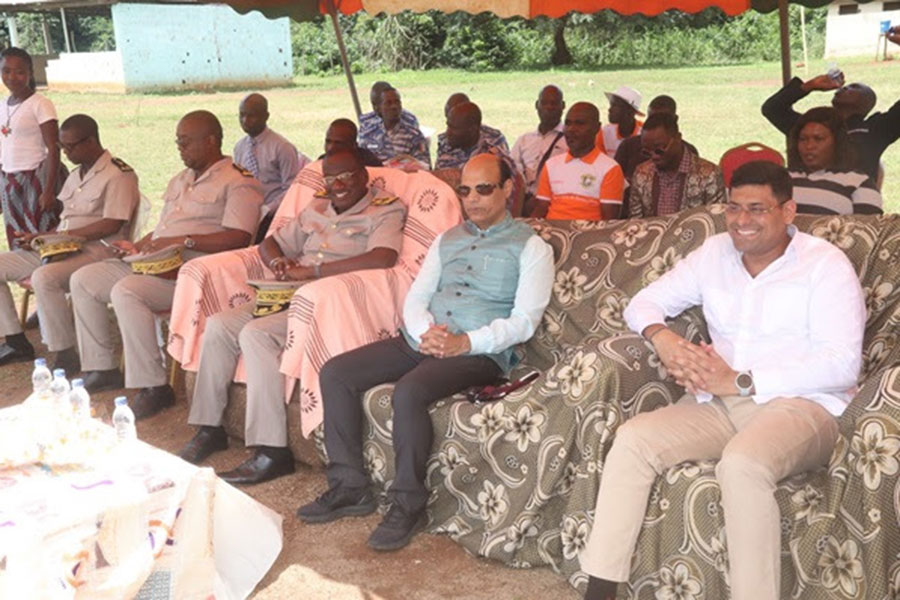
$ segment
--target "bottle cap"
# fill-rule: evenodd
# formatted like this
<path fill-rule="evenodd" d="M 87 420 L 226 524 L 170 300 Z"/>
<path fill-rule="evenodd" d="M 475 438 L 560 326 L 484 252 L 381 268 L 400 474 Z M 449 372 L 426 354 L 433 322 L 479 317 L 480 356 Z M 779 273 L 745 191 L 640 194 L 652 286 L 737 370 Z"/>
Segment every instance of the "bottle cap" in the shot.
<path fill-rule="evenodd" d="M 83 379 L 79 378 L 75 378 L 77 379 L 72 380 L 71 384 L 72 388 L 81 387 L 83 387 Z"/>
<path fill-rule="evenodd" d="M 66 373 L 64 369 L 59 368 L 53 370 L 53 376 L 56 377 L 60 377 L 65 378 Z"/>
<path fill-rule="evenodd" d="M 38 358 L 34 360 L 34 363 L 35 367 L 46 367 L 46 359 L 44 358 Z"/>
<path fill-rule="evenodd" d="M 116 397 L 114 401 L 116 406 L 123 406 L 123 405 L 127 406 L 127 397 L 123 396 L 118 396 L 120 397 Z"/>

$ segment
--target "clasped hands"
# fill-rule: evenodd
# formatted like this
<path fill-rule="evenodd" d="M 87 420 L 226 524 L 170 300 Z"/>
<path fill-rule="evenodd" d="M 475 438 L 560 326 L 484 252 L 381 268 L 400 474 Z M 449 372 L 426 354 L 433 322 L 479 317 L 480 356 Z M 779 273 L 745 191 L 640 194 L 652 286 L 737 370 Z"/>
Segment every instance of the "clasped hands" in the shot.
<path fill-rule="evenodd" d="M 665 367 L 678 384 L 686 388 L 688 392 L 695 395 L 699 392 L 706 392 L 716 396 L 736 395 L 739 391 L 736 386 L 735 379 L 737 374 L 714 349 L 712 345 L 703 342 L 699 345 L 689 342 L 677 334 L 666 328 L 652 335 L 652 343 Z"/>
<path fill-rule="evenodd" d="M 312 268 L 302 266 L 296 261 L 283 256 L 278 256 L 270 261 L 269 266 L 270 270 L 274 273 L 275 277 L 278 281 L 300 281 L 315 278 L 315 273 Z"/>
<path fill-rule="evenodd" d="M 468 335 L 464 333 L 458 334 L 450 333 L 446 325 L 431 325 L 427 331 L 422 334 L 419 349 L 421 353 L 433 356 L 437 358 L 447 358 L 462 355 L 468 353 L 471 349 L 471 344 Z"/>

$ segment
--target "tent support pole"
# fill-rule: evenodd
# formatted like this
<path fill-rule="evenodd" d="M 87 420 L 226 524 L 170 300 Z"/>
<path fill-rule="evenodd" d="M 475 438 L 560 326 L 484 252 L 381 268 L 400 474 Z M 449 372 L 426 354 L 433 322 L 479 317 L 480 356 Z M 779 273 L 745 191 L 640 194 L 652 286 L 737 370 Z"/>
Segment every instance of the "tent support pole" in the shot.
<path fill-rule="evenodd" d="M 362 113 L 356 88 L 350 66 L 342 34 L 337 15 L 337 11 L 335 7 L 334 0 L 327 0 L 327 7 L 331 18 L 337 41 L 345 74 L 347 78 L 356 114 L 358 120 Z"/>
<path fill-rule="evenodd" d="M 780 29 L 781 51 L 782 74 L 783 84 L 786 85 L 791 79 L 791 64 L 790 41 L 789 30 L 788 7 L 788 0 L 778 0 L 778 8 Z"/>

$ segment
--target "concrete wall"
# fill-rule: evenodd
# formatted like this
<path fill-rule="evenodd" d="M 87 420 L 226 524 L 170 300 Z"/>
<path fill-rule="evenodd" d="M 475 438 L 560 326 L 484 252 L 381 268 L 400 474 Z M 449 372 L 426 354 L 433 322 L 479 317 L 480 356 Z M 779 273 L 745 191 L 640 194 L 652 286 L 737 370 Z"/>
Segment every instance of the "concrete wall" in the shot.
<path fill-rule="evenodd" d="M 225 87 L 258 88 L 289 84 L 293 75 L 289 22 L 287 18 L 268 20 L 257 12 L 241 15 L 224 5 L 195 5 L 114 4 L 112 11 L 117 51 L 120 55 L 126 91 L 183 90 L 200 90 Z"/>
<path fill-rule="evenodd" d="M 881 21 L 890 21 L 895 25 L 900 25 L 900 10 L 884 11 L 884 2 L 876 1 L 858 4 L 845 0 L 838 0 L 829 6 L 826 25 L 825 57 L 832 57 L 866 55 L 874 58 Z M 855 5 L 859 6 L 859 13 L 840 15 L 839 10 L 840 5 Z M 900 48 L 888 42 L 888 55 L 900 56 Z M 882 53 L 879 48 L 879 58 Z"/>
<path fill-rule="evenodd" d="M 48 85 L 52 90 L 122 92 L 126 91 L 123 71 L 121 54 L 117 51 L 81 53 L 61 53 L 57 59 L 50 60 L 47 65 L 47 73 Z"/>

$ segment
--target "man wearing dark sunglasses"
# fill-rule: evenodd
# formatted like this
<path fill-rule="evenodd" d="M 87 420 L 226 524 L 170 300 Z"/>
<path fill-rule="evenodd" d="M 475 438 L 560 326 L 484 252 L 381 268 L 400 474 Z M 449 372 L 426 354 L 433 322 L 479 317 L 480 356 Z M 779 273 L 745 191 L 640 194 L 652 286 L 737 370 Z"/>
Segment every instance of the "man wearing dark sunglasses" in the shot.
<path fill-rule="evenodd" d="M 38 234 L 16 234 L 20 248 L 0 254 L 0 282 L 18 281 L 29 277 L 38 301 L 37 305 L 43 339 L 50 351 L 58 353 L 54 368 L 64 368 L 70 373 L 80 371 L 73 317 L 66 298 L 71 275 L 82 266 L 116 256 L 113 251 L 101 243 L 125 238 L 140 198 L 137 175 L 125 162 L 113 156 L 101 146 L 97 124 L 92 117 L 78 113 L 65 120 L 59 130 L 59 144 L 66 156 L 77 167 L 70 172 L 58 196 L 63 206 L 58 232 L 80 237 L 86 240 L 79 251 L 42 266 L 38 253 L 31 250 L 30 243 Z M 6 343 L 0 346 L 0 365 L 33 358 L 34 349 L 25 337 L 7 285 L 0 283 L 0 334 L 6 335 Z"/>
<path fill-rule="evenodd" d="M 434 435 L 427 407 L 436 401 L 473 386 L 491 385 L 516 362 L 514 346 L 532 337 L 550 298 L 554 275 L 553 250 L 527 224 L 514 220 L 505 206 L 511 185 L 511 172 L 503 160 L 492 154 L 481 154 L 471 158 L 463 169 L 457 191 L 466 211 L 468 220 L 436 237 L 404 302 L 402 335 L 366 346 L 330 359 L 320 372 L 324 411 L 325 444 L 330 461 L 327 470 L 329 489 L 313 502 L 301 507 L 296 514 L 306 523 L 323 523 L 344 517 L 371 514 L 377 507 L 364 466 L 362 395 L 373 386 L 396 381 L 393 393 L 393 437 L 396 475 L 388 491 L 392 506 L 368 540 L 369 547 L 383 552 L 404 547 L 424 524 L 428 492 L 425 486 L 426 466 Z"/>
<path fill-rule="evenodd" d="M 714 203 L 721 203 L 727 201 L 722 173 L 717 166 L 689 151 L 681 136 L 676 115 L 668 113 L 656 113 L 647 118 L 641 133 L 641 152 L 648 159 L 637 167 L 632 178 L 629 197 L 630 218 L 638 218 L 672 214 L 688 208 Z"/>

